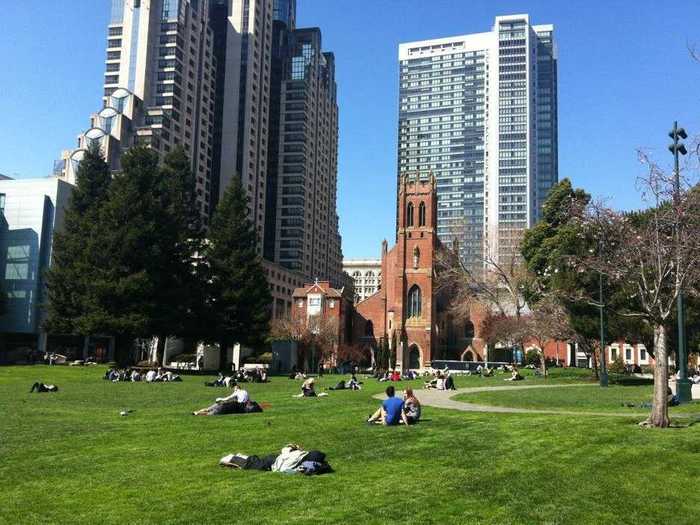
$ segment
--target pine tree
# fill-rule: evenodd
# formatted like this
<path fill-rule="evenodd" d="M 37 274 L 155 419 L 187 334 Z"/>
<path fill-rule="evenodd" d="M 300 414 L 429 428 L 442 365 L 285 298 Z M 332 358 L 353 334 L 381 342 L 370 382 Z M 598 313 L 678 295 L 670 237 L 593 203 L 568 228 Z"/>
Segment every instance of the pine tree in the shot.
<path fill-rule="evenodd" d="M 161 282 L 156 290 L 157 302 L 161 305 L 153 321 L 153 330 L 158 336 L 159 343 L 158 356 L 160 361 L 166 336 L 191 337 L 197 339 L 204 337 L 203 331 L 206 324 L 205 315 L 205 276 L 202 271 L 202 267 L 196 259 L 201 252 L 203 239 L 200 213 L 196 206 L 195 181 L 190 162 L 183 148 L 179 147 L 164 157 L 161 167 L 162 200 L 163 212 L 161 227 L 161 242 L 164 253 L 161 266 Z"/>
<path fill-rule="evenodd" d="M 205 252 L 210 276 L 210 297 L 216 335 L 221 347 L 221 369 L 226 367 L 226 349 L 237 342 L 257 349 L 264 344 L 269 331 L 271 297 L 257 250 L 257 237 L 253 225 L 248 217 L 248 201 L 239 178 L 235 177 L 220 202 L 212 220 Z"/>
<path fill-rule="evenodd" d="M 73 191 L 69 206 L 66 212 L 63 230 L 55 232 L 52 253 L 52 263 L 45 277 L 48 293 L 47 316 L 44 326 L 49 333 L 90 335 L 84 324 L 83 318 L 94 298 L 91 294 L 90 285 L 92 281 L 94 264 L 88 246 L 92 237 L 97 236 L 96 227 L 96 219 L 106 200 L 112 178 L 109 167 L 104 160 L 99 147 L 95 145 L 89 148 L 79 166 L 77 173 L 77 186 Z"/>

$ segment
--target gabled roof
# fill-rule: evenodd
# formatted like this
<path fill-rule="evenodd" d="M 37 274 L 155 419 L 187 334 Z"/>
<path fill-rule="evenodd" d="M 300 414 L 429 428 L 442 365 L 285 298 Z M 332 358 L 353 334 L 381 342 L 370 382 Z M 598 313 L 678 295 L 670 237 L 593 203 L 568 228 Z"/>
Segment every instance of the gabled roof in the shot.
<path fill-rule="evenodd" d="M 328 297 L 335 298 L 339 298 L 343 297 L 344 288 L 340 290 L 334 288 L 328 287 L 327 289 L 322 287 L 320 283 L 316 282 L 317 283 L 307 285 L 303 288 L 296 288 L 293 293 L 293 298 L 298 298 L 305 297 L 310 294 L 319 294 L 324 295 Z"/>

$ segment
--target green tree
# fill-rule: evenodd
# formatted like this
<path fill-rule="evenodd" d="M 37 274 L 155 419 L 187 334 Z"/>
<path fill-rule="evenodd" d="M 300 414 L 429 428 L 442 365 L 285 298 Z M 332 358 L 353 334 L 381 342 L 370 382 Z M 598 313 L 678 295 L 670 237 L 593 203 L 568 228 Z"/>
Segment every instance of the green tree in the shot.
<path fill-rule="evenodd" d="M 542 219 L 532 228 L 525 232 L 521 246 L 521 252 L 528 269 L 536 281 L 528 290 L 528 303 L 535 304 L 546 297 L 557 301 L 568 314 L 568 323 L 581 350 L 593 357 L 596 375 L 596 351 L 599 347 L 600 329 L 599 273 L 588 269 L 584 270 L 572 264 L 572 260 L 586 257 L 598 248 L 595 240 L 585 234 L 578 217 L 590 202 L 590 196 L 583 189 L 574 189 L 569 179 L 564 179 L 552 188 L 543 206 Z M 620 304 L 629 300 L 629 293 L 619 283 L 611 284 L 609 280 L 604 279 L 604 295 L 606 307 L 606 339 L 629 338 L 638 342 L 648 330 L 639 319 L 626 318 L 616 314 Z"/>
<path fill-rule="evenodd" d="M 163 159 L 156 188 L 158 201 L 155 208 L 162 208 L 161 219 L 157 225 L 160 233 L 158 241 L 161 247 L 160 270 L 157 274 L 156 301 L 159 305 L 151 320 L 153 333 L 158 335 L 158 362 L 161 362 L 166 336 L 176 336 L 192 339 L 202 338 L 206 327 L 205 310 L 205 276 L 197 259 L 203 247 L 201 215 L 196 206 L 195 179 L 191 169 L 191 163 L 182 147 L 177 147 Z"/>
<path fill-rule="evenodd" d="M 254 227 L 248 217 L 249 203 L 239 178 L 235 177 L 225 193 L 213 217 L 204 254 L 209 273 L 210 305 L 215 328 L 215 334 L 221 349 L 221 368 L 226 367 L 226 350 L 236 342 L 256 349 L 262 347 L 269 333 L 271 297 L 266 279 L 257 250 L 258 240 Z"/>
<path fill-rule="evenodd" d="M 48 294 L 47 317 L 44 326 L 48 333 L 89 335 L 83 319 L 94 300 L 91 287 L 94 276 L 95 263 L 90 246 L 92 238 L 99 237 L 97 218 L 106 200 L 112 179 L 110 170 L 102 155 L 99 147 L 95 144 L 86 153 L 77 170 L 77 185 L 73 192 L 65 216 L 64 229 L 55 232 L 52 253 L 52 263 L 46 275 L 46 282 Z"/>

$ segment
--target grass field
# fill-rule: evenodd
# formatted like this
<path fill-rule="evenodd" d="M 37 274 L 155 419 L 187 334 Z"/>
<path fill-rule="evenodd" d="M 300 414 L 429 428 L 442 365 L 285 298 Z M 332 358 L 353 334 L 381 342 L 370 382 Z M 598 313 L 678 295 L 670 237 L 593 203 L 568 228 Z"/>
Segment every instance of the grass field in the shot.
<path fill-rule="evenodd" d="M 551 389 L 512 391 L 482 392 L 470 394 L 459 394 L 455 399 L 478 404 L 533 409 L 548 409 L 574 411 L 628 413 L 642 418 L 649 413 L 651 409 L 640 407 L 641 403 L 651 403 L 653 391 L 653 385 L 621 385 L 611 384 L 607 389 L 589 385 L 562 389 Z M 688 418 L 700 418 L 700 401 L 669 408 L 671 417 Z"/>
<path fill-rule="evenodd" d="M 426 407 L 422 424 L 409 428 L 369 426 L 362 422 L 378 403 L 371 397 L 385 386 L 370 379 L 362 392 L 336 391 L 326 398 L 294 399 L 299 383 L 275 376 L 270 384 L 249 386 L 252 399 L 272 405 L 264 414 L 195 418 L 190 411 L 207 405 L 224 390 L 203 387 L 202 377 L 185 377 L 183 384 L 110 383 L 102 380 L 103 368 L 0 367 L 0 522 L 5 523 L 407 523 L 691 523 L 697 521 L 697 483 L 700 478 L 700 425 L 666 431 L 638 429 L 635 418 L 474 414 Z M 274 452 L 290 441 L 325 452 L 336 473 L 317 477 L 289 476 L 267 472 L 233 471 L 217 466 L 218 459 L 229 452 L 264 454 Z M 37 380 L 59 384 L 58 394 L 27 394 L 31 384 Z M 457 386 L 504 385 L 501 379 L 460 378 Z M 572 382 L 577 378 L 555 376 L 546 381 Z M 326 376 L 321 385 L 335 384 L 339 377 Z M 118 416 L 121 409 L 134 410 L 127 418 Z"/>

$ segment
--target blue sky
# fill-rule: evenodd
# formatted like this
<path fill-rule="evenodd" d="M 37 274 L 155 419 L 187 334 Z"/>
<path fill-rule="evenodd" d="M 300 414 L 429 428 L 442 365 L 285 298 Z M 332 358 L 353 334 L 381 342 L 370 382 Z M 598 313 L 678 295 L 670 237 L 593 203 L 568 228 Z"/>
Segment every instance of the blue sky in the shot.
<path fill-rule="evenodd" d="M 700 2 L 689 0 L 662 2 L 658 0 L 553 0 L 527 1 L 463 0 L 298 0 L 298 26 L 320 26 L 325 48 L 336 53 L 340 111 L 339 210 L 345 257 L 377 256 L 382 238 L 393 239 L 395 188 L 397 111 L 397 47 L 402 42 L 491 30 L 495 15 L 529 12 L 533 24 L 554 23 L 559 50 L 559 109 L 560 177 L 570 177 L 576 184 L 626 210 L 640 205 L 634 181 L 641 172 L 636 153 L 637 147 L 651 148 L 660 160 L 669 161 L 666 133 L 676 118 L 694 135 L 700 135 L 700 65 L 690 60 L 687 44 L 700 44 Z M 0 36 L 0 173 L 18 177 L 47 176 L 60 151 L 73 146 L 76 134 L 87 126 L 89 115 L 100 106 L 109 0 L 41 0 L 37 2 L 4 2 Z"/>

